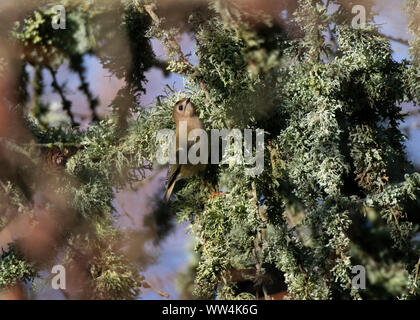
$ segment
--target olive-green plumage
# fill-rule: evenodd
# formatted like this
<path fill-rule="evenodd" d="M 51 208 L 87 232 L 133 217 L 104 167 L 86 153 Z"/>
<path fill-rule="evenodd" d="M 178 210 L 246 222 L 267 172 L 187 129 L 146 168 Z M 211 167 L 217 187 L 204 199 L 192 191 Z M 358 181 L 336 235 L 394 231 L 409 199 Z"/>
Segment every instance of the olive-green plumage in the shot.
<path fill-rule="evenodd" d="M 196 114 L 194 105 L 191 103 L 190 99 L 182 99 L 175 104 L 173 108 L 173 116 L 176 126 L 176 158 L 179 159 L 178 155 L 180 148 L 180 122 L 185 121 L 187 128 L 187 138 L 193 129 L 203 129 L 202 122 Z M 196 175 L 205 168 L 205 164 L 192 164 L 188 163 L 186 164 L 178 164 L 172 165 L 168 172 L 165 197 L 165 201 L 169 200 L 175 185 L 178 180 Z M 187 140 L 187 150 L 198 141 Z"/>

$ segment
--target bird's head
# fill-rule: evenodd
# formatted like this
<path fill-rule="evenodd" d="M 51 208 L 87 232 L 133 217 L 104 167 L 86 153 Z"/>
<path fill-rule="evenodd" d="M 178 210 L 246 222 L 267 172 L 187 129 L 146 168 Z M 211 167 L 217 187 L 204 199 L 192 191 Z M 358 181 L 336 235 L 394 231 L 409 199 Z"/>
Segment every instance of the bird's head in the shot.
<path fill-rule="evenodd" d="M 179 101 L 174 105 L 173 112 L 173 117 L 175 121 L 176 122 L 195 116 L 195 108 L 193 104 L 191 102 L 189 98 L 184 98 Z"/>

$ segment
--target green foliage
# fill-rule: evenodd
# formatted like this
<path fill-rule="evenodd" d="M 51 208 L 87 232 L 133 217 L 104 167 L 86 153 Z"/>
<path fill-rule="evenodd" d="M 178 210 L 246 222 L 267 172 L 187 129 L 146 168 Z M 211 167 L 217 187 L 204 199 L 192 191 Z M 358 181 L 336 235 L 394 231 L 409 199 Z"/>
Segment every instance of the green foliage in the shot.
<path fill-rule="evenodd" d="M 408 83 L 408 90 L 418 104 L 420 100 L 420 91 L 419 82 L 420 76 L 419 72 L 420 68 L 420 39 L 419 30 L 420 4 L 418 0 L 408 0 L 406 3 L 406 10 L 410 17 L 408 27 L 414 37 L 413 41 L 410 45 L 410 53 L 413 57 L 412 62 L 412 68 L 409 69 L 407 73 Z"/>
<path fill-rule="evenodd" d="M 8 251 L 6 252 L 2 250 L 2 253 L 0 257 L 0 288 L 10 287 L 17 284 L 21 281 L 29 281 L 36 276 L 36 270 L 33 265 L 29 263 L 18 253 L 13 250 L 13 246 L 9 246 Z"/>
<path fill-rule="evenodd" d="M 156 134 L 160 129 L 174 129 L 171 106 L 182 97 L 190 96 L 206 129 L 265 129 L 264 172 L 255 178 L 244 174 L 245 164 L 209 165 L 203 174 L 180 183 L 174 201 L 168 205 L 180 222 L 189 222 L 191 235 L 195 238 L 194 293 L 197 298 L 251 299 L 286 290 L 290 299 L 416 298 L 418 294 L 418 243 L 420 195 L 420 175 L 413 170 L 404 150 L 405 137 L 398 126 L 404 119 L 400 103 L 418 100 L 419 45 L 416 33 L 412 47 L 413 61 L 399 63 L 393 60 L 389 41 L 380 34 L 374 24 L 362 29 L 352 29 L 349 3 L 335 0 L 336 11 L 330 12 L 323 1 L 302 0 L 285 6 L 281 21 L 222 0 L 210 2 L 202 12 L 192 10 L 186 27 L 196 39 L 198 65 L 192 65 L 178 44 L 180 28 L 172 27 L 161 15 L 161 2 L 146 1 L 98 2 L 81 5 L 71 1 L 64 3 L 69 11 L 68 30 L 58 33 L 48 28 L 53 12 L 47 7 L 41 7 L 15 26 L 13 37 L 25 50 L 21 63 L 32 65 L 35 71 L 32 83 L 22 74 L 20 86 L 32 86 L 34 107 L 24 123 L 32 135 L 30 141 L 1 141 L 8 150 L 34 164 L 42 163 L 46 152 L 59 165 L 59 172 L 42 166 L 29 176 L 27 162 L 16 165 L 23 177 L 0 177 L 3 189 L 0 226 L 5 227 L 14 217 L 6 212 L 9 207 L 23 214 L 34 213 L 35 193 L 50 191 L 36 179 L 43 175 L 56 187 L 53 193 L 65 201 L 55 201 L 45 195 L 47 209 L 64 206 L 73 219 L 61 230 L 59 248 L 69 269 L 83 256 L 87 261 L 88 291 L 83 298 L 132 299 L 138 296 L 143 281 L 139 274 L 152 259 L 128 259 L 123 246 L 133 235 L 117 227 L 114 205 L 115 193 L 146 178 L 148 171 L 162 169 L 155 163 L 157 147 Z M 46 86 L 41 70 L 49 70 L 54 78 L 57 68 L 65 62 L 80 76 L 80 91 L 88 98 L 93 115 L 87 130 L 64 125 L 53 126 L 44 115 L 52 108 L 41 100 Z M 167 50 L 167 69 L 185 76 L 186 88 L 180 93 L 168 87 L 149 110 L 138 106 L 138 97 L 144 92 L 145 72 L 156 63 L 149 41 L 153 37 L 161 40 Z M 96 55 L 103 66 L 126 83 L 109 106 L 113 111 L 106 120 L 95 117 L 96 99 L 91 93 L 84 75 L 83 57 L 88 54 Z M 0 286 L 13 285 L 19 279 L 33 279 L 37 270 L 30 269 L 25 257 L 11 258 L 12 250 L 0 260 L 6 266 Z M 365 265 L 367 272 L 367 290 L 352 289 L 352 266 Z M 52 87 L 62 95 L 62 105 L 74 126 L 75 120 L 63 87 L 56 82 Z M 418 33 L 418 1 L 410 0 L 407 5 L 412 14 L 410 30 Z M 156 220 L 168 217 L 168 210 L 157 204 Z M 171 224 L 160 221 L 158 238 L 166 235 Z M 24 89 L 20 88 L 20 102 L 28 100 Z"/>

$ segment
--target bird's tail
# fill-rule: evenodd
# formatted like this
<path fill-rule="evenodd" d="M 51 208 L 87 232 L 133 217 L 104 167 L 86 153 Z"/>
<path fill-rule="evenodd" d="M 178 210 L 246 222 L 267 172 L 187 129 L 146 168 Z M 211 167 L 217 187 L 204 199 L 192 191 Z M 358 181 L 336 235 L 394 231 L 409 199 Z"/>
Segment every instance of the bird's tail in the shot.
<path fill-rule="evenodd" d="M 175 181 L 174 181 L 169 185 L 168 186 L 166 190 L 165 196 L 164 198 L 165 202 L 168 202 L 170 198 L 175 185 Z"/>
<path fill-rule="evenodd" d="M 167 182 L 167 187 L 164 199 L 166 203 L 167 202 L 168 202 L 170 198 L 176 182 L 180 173 L 181 167 L 182 166 L 178 165 L 175 167 L 174 165 L 170 171 L 168 171 L 169 175 L 170 175 Z"/>

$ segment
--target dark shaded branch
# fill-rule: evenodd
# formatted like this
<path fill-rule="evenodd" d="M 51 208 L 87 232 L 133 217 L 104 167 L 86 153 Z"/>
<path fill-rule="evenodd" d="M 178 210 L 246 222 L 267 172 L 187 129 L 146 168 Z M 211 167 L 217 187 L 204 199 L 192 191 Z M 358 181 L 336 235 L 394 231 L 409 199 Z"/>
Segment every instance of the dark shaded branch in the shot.
<path fill-rule="evenodd" d="M 164 76 L 166 77 L 170 75 L 170 71 L 168 69 L 168 65 L 167 61 L 156 59 L 155 60 L 153 63 L 153 67 L 155 67 L 159 69 L 163 72 Z"/>
<path fill-rule="evenodd" d="M 50 72 L 53 80 L 52 85 L 52 86 L 57 93 L 58 93 L 61 98 L 63 106 L 63 110 L 65 110 L 70 119 L 72 126 L 74 126 L 78 125 L 75 121 L 73 113 L 71 111 L 72 102 L 66 98 L 64 90 L 65 89 L 61 86 L 60 86 L 57 80 L 57 71 L 55 70 L 51 67 L 47 67 L 47 68 Z"/>
<path fill-rule="evenodd" d="M 99 121 L 99 118 L 96 111 L 96 107 L 100 104 L 99 103 L 98 99 L 94 97 L 89 88 L 89 83 L 87 82 L 82 69 L 77 69 L 78 77 L 79 75 L 80 83 L 79 90 L 80 90 L 85 94 L 87 98 L 89 103 L 89 107 L 92 113 L 92 121 L 96 122 Z"/>

